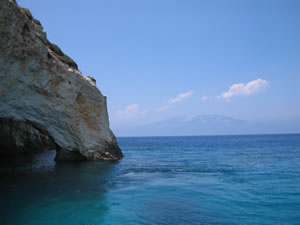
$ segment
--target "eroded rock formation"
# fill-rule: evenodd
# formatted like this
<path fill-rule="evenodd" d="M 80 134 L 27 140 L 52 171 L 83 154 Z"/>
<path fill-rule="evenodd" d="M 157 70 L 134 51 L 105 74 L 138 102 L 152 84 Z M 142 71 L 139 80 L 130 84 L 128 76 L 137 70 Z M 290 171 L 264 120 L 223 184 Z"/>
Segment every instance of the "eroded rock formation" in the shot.
<path fill-rule="evenodd" d="M 122 156 L 122 152 L 118 146 L 114 135 L 109 127 L 106 99 L 96 87 L 96 82 L 93 78 L 83 76 L 77 68 L 77 64 L 62 52 L 60 48 L 48 41 L 40 22 L 33 17 L 28 9 L 21 8 L 12 0 L 0 0 L 0 154 L 11 155 L 28 152 L 44 151 L 50 149 L 57 149 L 56 160 L 75 160 L 79 159 L 96 160 L 119 160 Z"/>

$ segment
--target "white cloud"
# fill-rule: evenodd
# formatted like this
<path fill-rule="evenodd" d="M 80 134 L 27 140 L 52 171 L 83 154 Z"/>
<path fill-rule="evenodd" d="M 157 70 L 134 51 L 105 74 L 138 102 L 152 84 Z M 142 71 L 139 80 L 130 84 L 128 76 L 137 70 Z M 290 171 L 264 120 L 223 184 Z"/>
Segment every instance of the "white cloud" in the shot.
<path fill-rule="evenodd" d="M 160 107 L 156 109 L 158 110 L 156 111 L 165 111 L 171 108 L 171 105 L 182 101 L 186 99 L 191 97 L 193 93 L 193 91 L 189 91 L 189 92 L 179 94 L 178 96 L 174 98 L 170 98 L 168 101 L 168 104 Z"/>
<path fill-rule="evenodd" d="M 201 100 L 204 101 L 208 100 L 208 97 L 207 96 L 203 96 L 202 95 Z"/>
<path fill-rule="evenodd" d="M 122 110 L 118 110 L 116 113 L 117 119 L 124 120 L 130 120 L 134 119 L 139 115 L 147 112 L 147 110 L 144 110 L 140 108 L 138 104 L 132 104 L 127 106 Z"/>
<path fill-rule="evenodd" d="M 183 100 L 188 98 L 192 96 L 193 92 L 194 91 L 190 91 L 188 92 L 179 94 L 177 97 L 169 99 L 168 103 L 169 102 L 171 104 L 172 104 L 183 101 Z"/>
<path fill-rule="evenodd" d="M 246 84 L 242 83 L 234 84 L 230 87 L 228 91 L 221 94 L 218 98 L 229 99 L 235 96 L 249 96 L 257 93 L 263 90 L 268 86 L 269 82 L 270 81 L 264 80 L 259 78 L 259 79 L 252 81 L 251 81 Z"/>

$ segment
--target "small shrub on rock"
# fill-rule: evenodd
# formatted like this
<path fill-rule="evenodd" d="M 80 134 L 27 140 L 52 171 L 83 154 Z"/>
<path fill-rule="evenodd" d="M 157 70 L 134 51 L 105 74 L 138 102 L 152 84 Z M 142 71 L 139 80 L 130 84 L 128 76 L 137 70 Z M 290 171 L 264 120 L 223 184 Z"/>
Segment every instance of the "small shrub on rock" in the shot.
<path fill-rule="evenodd" d="M 33 21 L 36 25 L 42 26 L 40 21 L 34 18 Z"/>
<path fill-rule="evenodd" d="M 28 18 L 32 20 L 33 18 L 33 17 L 29 9 L 25 8 L 22 8 L 23 12 L 25 13 Z"/>
<path fill-rule="evenodd" d="M 47 46 L 48 44 L 48 46 L 55 54 L 59 56 L 63 56 L 64 54 L 60 48 L 55 44 L 52 43 L 48 41 Z"/>
<path fill-rule="evenodd" d="M 58 57 L 60 60 L 68 65 L 73 68 L 78 69 L 78 67 L 74 60 L 72 60 L 69 56 L 65 55 L 61 56 L 58 56 Z"/>

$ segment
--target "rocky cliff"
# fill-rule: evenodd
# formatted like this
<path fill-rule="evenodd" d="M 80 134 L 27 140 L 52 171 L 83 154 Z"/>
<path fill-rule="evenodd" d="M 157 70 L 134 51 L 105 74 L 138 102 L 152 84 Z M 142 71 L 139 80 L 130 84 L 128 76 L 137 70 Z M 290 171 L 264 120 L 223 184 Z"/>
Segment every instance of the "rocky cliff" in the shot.
<path fill-rule="evenodd" d="M 56 160 L 77 160 L 81 159 L 94 160 L 119 160 L 122 156 L 122 152 L 118 146 L 114 135 L 109 127 L 106 99 L 97 88 L 94 78 L 83 76 L 72 59 L 63 53 L 60 48 L 48 40 L 40 22 L 32 16 L 29 10 L 19 7 L 14 0 L 0 0 L 0 155 L 14 155 L 22 153 L 42 151 L 55 148 L 57 152 Z"/>

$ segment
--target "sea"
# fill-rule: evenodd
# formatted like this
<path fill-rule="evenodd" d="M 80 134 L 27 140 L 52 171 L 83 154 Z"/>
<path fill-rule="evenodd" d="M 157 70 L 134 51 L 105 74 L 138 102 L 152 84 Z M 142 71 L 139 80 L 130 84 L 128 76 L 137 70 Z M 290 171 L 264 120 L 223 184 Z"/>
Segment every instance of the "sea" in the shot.
<path fill-rule="evenodd" d="M 117 162 L 54 162 L 55 152 L 38 153 L 26 161 L 1 161 L 0 172 L 0 225 L 136 225 L 195 225 L 208 224 L 233 225 L 237 224 L 266 225 L 300 224 L 300 134 L 271 135 L 208 136 L 162 137 L 119 137 L 118 142 L 124 154 L 124 158 Z"/>

